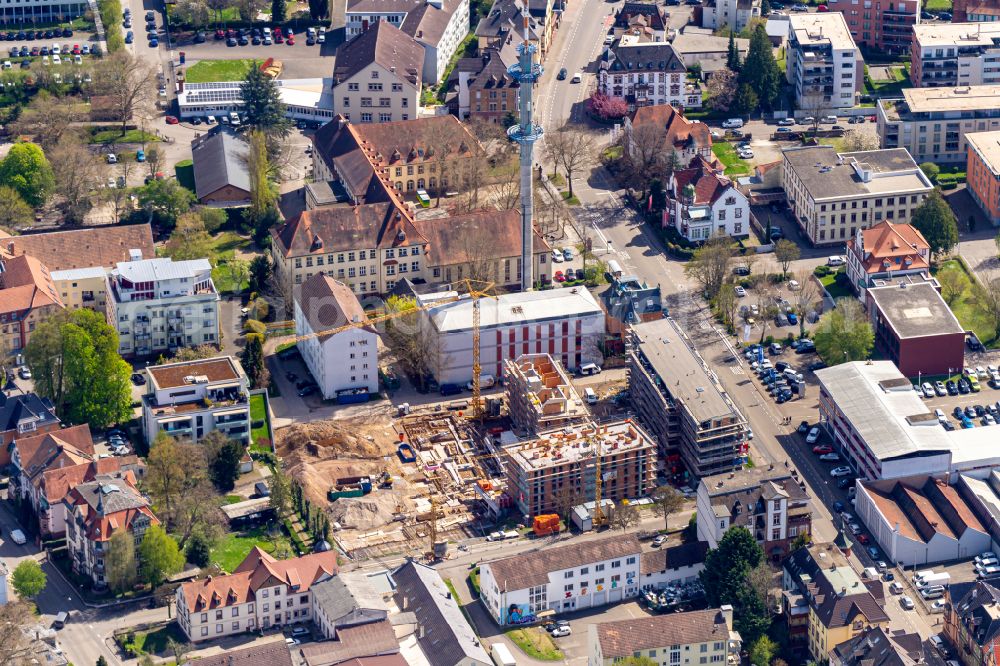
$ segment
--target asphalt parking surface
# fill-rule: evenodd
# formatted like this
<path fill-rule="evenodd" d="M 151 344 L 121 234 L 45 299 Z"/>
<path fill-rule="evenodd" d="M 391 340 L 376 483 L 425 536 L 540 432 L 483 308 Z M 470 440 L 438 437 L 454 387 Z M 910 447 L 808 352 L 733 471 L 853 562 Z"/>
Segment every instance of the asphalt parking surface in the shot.
<path fill-rule="evenodd" d="M 269 45 L 227 46 L 225 40 L 215 40 L 210 32 L 205 43 L 195 44 L 189 37 L 181 39 L 174 48 L 185 53 L 186 61 L 185 66 L 190 67 L 199 60 L 220 60 L 255 59 L 262 62 L 268 58 L 275 58 L 283 63 L 282 79 L 322 78 L 332 76 L 336 47 L 332 40 L 311 46 L 306 46 L 305 31 L 296 31 L 294 46 L 288 46 L 287 43 Z"/>

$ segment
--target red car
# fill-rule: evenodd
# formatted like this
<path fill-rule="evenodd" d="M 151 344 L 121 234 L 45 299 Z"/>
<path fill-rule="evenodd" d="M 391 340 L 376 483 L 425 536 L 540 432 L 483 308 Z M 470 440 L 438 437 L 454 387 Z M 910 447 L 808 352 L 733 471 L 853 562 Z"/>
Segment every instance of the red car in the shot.
<path fill-rule="evenodd" d="M 295 41 L 293 36 L 289 36 L 286 41 L 287 45 L 291 46 L 295 44 Z"/>
<path fill-rule="evenodd" d="M 862 544 L 868 544 L 869 542 L 869 538 L 866 534 L 861 534 L 857 536 L 857 540 Z"/>
<path fill-rule="evenodd" d="M 232 29 L 228 29 L 225 34 L 227 38 L 233 38 L 237 36 L 236 30 Z"/>
<path fill-rule="evenodd" d="M 283 35 L 277 32 L 275 32 L 273 38 L 274 42 L 279 44 L 284 43 L 284 39 Z"/>
<path fill-rule="evenodd" d="M 828 6 L 824 4 L 821 4 L 817 6 L 817 12 L 827 12 L 829 11 Z"/>
<path fill-rule="evenodd" d="M 553 277 L 553 279 L 557 282 L 563 282 L 567 279 L 566 278 L 562 271 L 556 271 Z"/>
<path fill-rule="evenodd" d="M 79 46 L 80 45 L 74 44 L 72 51 L 73 56 L 74 55 L 79 55 L 81 54 L 81 50 Z"/>
<path fill-rule="evenodd" d="M 280 27 L 276 27 L 273 31 L 274 36 L 278 37 L 283 35 L 282 30 Z"/>
<path fill-rule="evenodd" d="M 179 122 L 178 118 L 170 115 L 169 115 L 165 117 L 165 120 L 168 125 L 174 125 L 179 124 Z"/>
<path fill-rule="evenodd" d="M 813 448 L 813 454 L 826 454 L 834 452 L 830 445 L 819 445 L 814 447 Z"/>
<path fill-rule="evenodd" d="M 215 38 L 216 40 L 220 40 L 225 39 L 225 31 L 221 29 L 217 29 L 215 32 Z"/>

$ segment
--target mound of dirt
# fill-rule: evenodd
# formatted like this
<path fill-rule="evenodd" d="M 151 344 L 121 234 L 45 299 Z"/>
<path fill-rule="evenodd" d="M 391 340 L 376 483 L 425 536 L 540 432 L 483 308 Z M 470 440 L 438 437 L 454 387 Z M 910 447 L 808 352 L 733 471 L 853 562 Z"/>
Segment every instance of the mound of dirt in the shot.
<path fill-rule="evenodd" d="M 406 502 L 402 493 L 395 489 L 391 491 L 379 490 L 369 495 L 358 498 L 342 498 L 332 503 L 329 513 L 330 519 L 339 523 L 343 527 L 348 529 L 367 530 L 379 528 L 391 523 L 393 516 L 401 504 L 406 510 Z"/>

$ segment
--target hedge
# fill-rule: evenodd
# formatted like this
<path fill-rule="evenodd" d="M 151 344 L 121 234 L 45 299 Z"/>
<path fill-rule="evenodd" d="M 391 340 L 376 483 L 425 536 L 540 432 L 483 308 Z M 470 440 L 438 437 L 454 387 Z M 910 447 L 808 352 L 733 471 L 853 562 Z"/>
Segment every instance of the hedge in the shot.
<path fill-rule="evenodd" d="M 124 48 L 124 41 L 121 30 L 123 19 L 123 14 L 120 0 L 98 0 L 98 5 L 101 18 L 105 32 L 108 52 L 110 53 Z"/>

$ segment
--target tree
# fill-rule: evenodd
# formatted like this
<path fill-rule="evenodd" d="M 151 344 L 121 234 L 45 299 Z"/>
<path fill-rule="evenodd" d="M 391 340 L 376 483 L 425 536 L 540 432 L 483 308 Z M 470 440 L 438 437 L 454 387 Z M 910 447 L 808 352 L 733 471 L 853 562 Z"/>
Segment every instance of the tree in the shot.
<path fill-rule="evenodd" d="M 791 263 L 799 259 L 801 255 L 801 250 L 797 244 L 787 239 L 779 239 L 775 245 L 774 252 L 775 257 L 782 269 L 782 279 L 787 278 L 788 269 Z"/>
<path fill-rule="evenodd" d="M 106 321 L 104 315 L 88 309 L 80 309 L 69 312 L 60 312 L 39 324 L 25 349 L 26 360 L 33 372 L 36 392 L 52 400 L 61 419 L 72 423 L 88 423 L 94 428 L 103 428 L 132 419 L 131 366 L 118 355 L 118 333 Z"/>
<path fill-rule="evenodd" d="M 211 546 L 207 539 L 201 534 L 194 534 L 189 541 L 185 550 L 187 561 L 199 567 L 204 567 L 208 565 L 210 561 Z"/>
<path fill-rule="evenodd" d="M 222 266 L 222 268 L 228 276 L 233 287 L 232 291 L 235 293 L 241 292 L 243 283 L 248 281 L 250 275 L 249 270 L 250 263 L 246 260 L 238 258 L 233 258 L 226 261 Z"/>
<path fill-rule="evenodd" d="M 54 180 L 51 166 L 39 145 L 25 142 L 13 145 L 7 155 L 0 163 L 0 182 L 13 188 L 29 206 L 38 207 L 43 205 L 54 188 Z"/>
<path fill-rule="evenodd" d="M 569 195 L 573 197 L 573 174 L 587 169 L 596 164 L 597 156 L 597 145 L 594 135 L 574 129 L 569 125 L 565 125 L 555 132 L 546 134 L 545 144 L 547 152 L 555 165 L 562 168 L 566 175 Z"/>
<path fill-rule="evenodd" d="M 108 664 L 104 656 L 99 656 L 96 662 L 96 666 L 108 666 Z"/>
<path fill-rule="evenodd" d="M 271 181 L 271 169 L 267 149 L 266 137 L 262 131 L 256 130 L 249 132 L 247 138 L 249 146 L 248 157 L 248 167 L 250 178 L 251 195 L 250 218 L 255 228 L 254 232 L 255 236 L 264 235 L 267 227 L 266 223 L 270 213 L 276 209 L 276 196 Z"/>
<path fill-rule="evenodd" d="M 823 361 L 829 365 L 834 365 L 850 361 L 860 361 L 868 358 L 874 344 L 874 332 L 859 302 L 852 297 L 838 298 L 836 308 L 822 315 L 814 332 L 814 339 L 817 353 Z"/>
<path fill-rule="evenodd" d="M 201 443 L 205 448 L 209 477 L 216 489 L 220 492 L 227 492 L 233 489 L 236 480 L 239 476 L 239 465 L 244 453 L 244 448 L 240 442 L 227 437 L 217 430 L 210 433 L 203 438 Z"/>
<path fill-rule="evenodd" d="M 171 9 L 171 19 L 180 24 L 189 26 L 195 29 L 202 28 L 208 25 L 210 18 L 209 6 L 200 0 L 179 0 Z"/>
<path fill-rule="evenodd" d="M 283 471 L 276 467 L 271 477 L 269 484 L 269 505 L 274 511 L 279 521 L 288 513 L 290 504 L 290 489 L 289 482 Z"/>
<path fill-rule="evenodd" d="M 45 588 L 47 581 L 47 576 L 37 561 L 29 558 L 22 561 L 14 570 L 12 574 L 11 583 L 18 595 L 24 599 L 34 599 Z"/>
<path fill-rule="evenodd" d="M 174 179 L 153 179 L 143 187 L 137 188 L 136 193 L 139 203 L 148 213 L 152 222 L 154 214 L 160 225 L 169 228 L 173 228 L 179 216 L 188 211 L 195 202 L 195 195 L 189 190 L 181 185 Z"/>
<path fill-rule="evenodd" d="M 291 125 L 285 114 L 285 108 L 275 81 L 266 75 L 255 60 L 249 69 L 240 89 L 241 98 L 244 104 L 244 112 L 246 119 L 243 126 L 248 131 L 258 131 L 270 136 L 284 138 L 290 133 Z M 279 4 L 279 0 L 273 0 L 275 5 Z M 274 19 L 276 23 L 284 20 Z M 284 3 L 280 2 L 283 10 Z"/>
<path fill-rule="evenodd" d="M 152 525 L 146 531 L 140 544 L 139 551 L 140 568 L 142 579 L 154 589 L 160 585 L 167 577 L 180 571 L 185 561 L 176 541 L 159 525 Z"/>
<path fill-rule="evenodd" d="M 988 316 L 994 332 L 994 337 L 1000 337 L 1000 279 L 993 277 L 991 278 L 987 277 L 982 280 L 982 285 L 976 283 L 973 288 L 973 296 L 974 302 L 978 303 L 983 312 Z"/>
<path fill-rule="evenodd" d="M 739 72 L 741 65 L 739 51 L 735 42 L 735 35 L 731 30 L 730 32 L 727 53 L 727 61 L 726 65 L 727 69 L 733 72 Z"/>
<path fill-rule="evenodd" d="M 144 487 L 157 507 L 157 513 L 168 529 L 178 537 L 179 546 L 183 547 L 193 534 L 199 533 L 210 542 L 218 532 L 222 520 L 218 506 L 218 499 L 211 486 L 206 470 L 205 449 L 200 445 L 180 442 L 161 432 L 152 444 L 148 458 Z"/>
<path fill-rule="evenodd" d="M 943 271 L 939 271 L 936 277 L 941 287 L 941 295 L 950 307 L 964 295 L 968 287 L 968 282 L 964 275 L 958 270 L 947 270 Z"/>
<path fill-rule="evenodd" d="M 390 296 L 386 301 L 385 312 L 398 315 L 386 322 L 384 338 L 406 374 L 416 377 L 421 383 L 431 370 L 431 365 L 433 349 L 426 339 L 416 308 L 416 302 L 411 298 L 403 296 Z"/>
<path fill-rule="evenodd" d="M 929 244 L 932 255 L 948 254 L 958 242 L 958 232 L 956 218 L 951 208 L 942 196 L 938 189 L 934 189 L 926 199 L 914 211 L 911 223 L 922 234 Z"/>
<path fill-rule="evenodd" d="M 842 140 L 842 145 L 841 152 L 859 152 L 876 150 L 880 148 L 880 144 L 878 135 L 853 129 L 847 131 Z"/>
<path fill-rule="evenodd" d="M 272 263 L 270 258 L 266 255 L 257 255 L 249 262 L 249 288 L 251 292 L 260 293 L 266 289 L 272 277 Z"/>
<path fill-rule="evenodd" d="M 24 631 L 29 623 L 37 623 L 35 610 L 30 603 L 19 600 L 12 600 L 8 603 L 0 606 L 0 664 L 19 665 L 33 663 L 28 660 L 34 653 L 34 646 L 29 639 L 30 634 Z"/>
<path fill-rule="evenodd" d="M 32 208 L 28 205 L 17 191 L 8 185 L 0 185 L 0 227 L 9 230 L 15 230 L 31 224 L 34 219 Z"/>
<path fill-rule="evenodd" d="M 241 363 L 253 388 L 266 388 L 267 384 L 266 378 L 266 371 L 263 347 L 263 336 L 256 334 L 250 334 L 246 336 L 246 343 L 241 356 Z"/>
<path fill-rule="evenodd" d="M 58 195 L 58 203 L 66 222 L 79 224 L 83 222 L 87 213 L 92 209 L 94 202 L 93 193 L 96 185 L 104 180 L 106 167 L 102 162 L 98 161 L 82 142 L 77 134 L 67 133 L 50 150 L 55 186 L 54 194 Z"/>
<path fill-rule="evenodd" d="M 770 666 L 779 646 L 765 634 L 754 642 L 750 650 L 750 661 L 753 666 Z"/>
<path fill-rule="evenodd" d="M 722 69 L 712 74 L 707 83 L 708 105 L 713 111 L 724 112 L 729 110 L 736 94 L 737 86 L 737 74 L 731 69 Z"/>
<path fill-rule="evenodd" d="M 703 291 L 707 293 L 709 299 L 714 298 L 718 293 L 727 275 L 729 263 L 732 255 L 728 237 L 722 236 L 715 236 L 707 241 L 693 253 L 692 257 L 684 267 L 685 274 L 695 279 Z"/>
<path fill-rule="evenodd" d="M 741 115 L 748 115 L 754 112 L 760 104 L 759 96 L 749 84 L 743 83 L 739 87 L 732 104 L 734 111 Z"/>
<path fill-rule="evenodd" d="M 620 529 L 624 532 L 639 523 L 639 514 L 637 508 L 623 500 L 620 504 L 615 506 L 609 517 L 609 524 L 612 528 L 616 528 Z"/>
<path fill-rule="evenodd" d="M 204 220 L 197 212 L 187 212 L 178 217 L 175 228 L 166 244 L 165 250 L 167 255 L 176 261 L 196 259 L 207 257 L 214 261 L 213 251 L 213 240 L 206 230 Z"/>
<path fill-rule="evenodd" d="M 733 527 L 724 534 L 717 547 L 708 551 L 700 578 L 705 590 L 707 600 L 710 607 L 718 607 L 724 604 L 732 605 L 734 610 L 734 624 L 746 643 L 751 645 L 766 632 L 770 622 L 765 603 L 749 583 L 750 573 L 764 560 L 764 551 L 745 527 Z"/>
<path fill-rule="evenodd" d="M 329 0 L 309 0 L 309 9 L 311 17 L 315 20 L 320 20 L 326 18 L 329 13 Z"/>
<path fill-rule="evenodd" d="M 716 313 L 722 320 L 724 325 L 735 327 L 737 323 L 737 315 L 740 303 L 740 299 L 735 292 L 735 286 L 732 282 L 727 280 L 722 286 L 716 296 L 714 302 Z"/>
<path fill-rule="evenodd" d="M 271 4 L 272 12 L 272 22 L 277 23 L 284 23 L 286 20 L 286 9 L 285 0 L 272 0 Z"/>
<path fill-rule="evenodd" d="M 603 121 L 607 121 L 623 118 L 628 112 L 628 106 L 624 98 L 609 96 L 597 91 L 595 91 L 588 101 L 588 109 L 592 115 Z"/>
<path fill-rule="evenodd" d="M 780 91 L 781 79 L 781 72 L 774 57 L 773 49 L 763 24 L 757 24 L 751 36 L 747 56 L 740 69 L 740 84 L 749 86 L 758 98 L 761 106 L 768 110 L 772 109 Z"/>
<path fill-rule="evenodd" d="M 94 92 L 106 97 L 116 119 L 121 122 L 120 132 L 124 135 L 129 121 L 136 117 L 143 116 L 151 111 L 152 103 L 156 98 L 154 84 L 155 70 L 152 64 L 123 49 L 115 52 L 102 59 L 94 74 Z"/>
<path fill-rule="evenodd" d="M 924 162 L 919 165 L 919 167 L 924 174 L 932 183 L 936 183 L 938 177 L 940 173 L 940 167 L 936 164 L 932 162 Z"/>
<path fill-rule="evenodd" d="M 106 581 L 111 590 L 117 593 L 124 592 L 133 588 L 137 581 L 134 540 L 132 534 L 124 529 L 119 529 L 113 533 L 105 552 L 105 575 Z"/>
<path fill-rule="evenodd" d="M 62 136 L 71 130 L 73 123 L 81 120 L 78 99 L 70 96 L 63 97 L 42 93 L 35 96 L 13 124 L 12 131 L 13 135 L 31 136 L 46 151 L 58 143 Z"/>
<path fill-rule="evenodd" d="M 651 497 L 653 501 L 653 508 L 655 513 L 664 518 L 664 527 L 665 531 L 669 531 L 669 516 L 677 512 L 684 505 L 684 496 L 672 486 L 664 485 L 655 489 Z"/>
<path fill-rule="evenodd" d="M 156 178 L 161 169 L 163 162 L 163 155 L 160 149 L 153 147 L 149 147 L 145 152 L 145 162 L 149 176 L 152 179 Z"/>
<path fill-rule="evenodd" d="M 818 284 L 808 272 L 802 271 L 797 277 L 800 287 L 794 294 L 793 308 L 799 319 L 800 337 L 805 337 L 805 327 L 807 315 L 816 309 L 820 301 L 820 294 Z"/>

